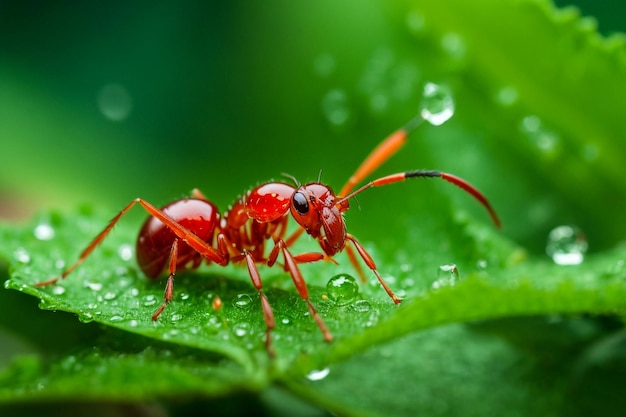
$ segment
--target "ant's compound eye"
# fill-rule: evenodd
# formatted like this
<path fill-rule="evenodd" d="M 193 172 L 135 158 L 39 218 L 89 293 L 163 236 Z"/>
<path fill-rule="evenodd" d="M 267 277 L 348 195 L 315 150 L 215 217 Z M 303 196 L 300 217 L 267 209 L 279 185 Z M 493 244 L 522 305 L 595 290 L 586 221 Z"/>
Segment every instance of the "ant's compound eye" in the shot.
<path fill-rule="evenodd" d="M 303 193 L 299 192 L 297 192 L 293 195 L 292 200 L 292 204 L 294 208 L 300 215 L 304 215 L 308 213 L 309 211 L 309 205 L 306 197 Z"/>

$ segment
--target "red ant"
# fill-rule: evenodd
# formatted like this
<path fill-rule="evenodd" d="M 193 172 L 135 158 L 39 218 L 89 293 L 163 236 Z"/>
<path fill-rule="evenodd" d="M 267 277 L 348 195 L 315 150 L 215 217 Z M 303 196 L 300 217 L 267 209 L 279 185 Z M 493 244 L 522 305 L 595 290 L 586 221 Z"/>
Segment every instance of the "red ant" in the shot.
<path fill-rule="evenodd" d="M 197 268 L 204 260 L 224 266 L 231 262 L 245 261 L 252 283 L 259 295 L 266 327 L 265 345 L 272 356 L 271 333 L 275 326 L 274 314 L 265 293 L 257 264 L 274 265 L 281 254 L 284 260 L 284 268 L 290 275 L 301 298 L 306 302 L 309 311 L 327 342 L 334 338 L 310 300 L 307 285 L 297 264 L 325 260 L 334 261 L 333 257 L 345 249 L 349 260 L 364 282 L 365 276 L 357 258 L 357 254 L 376 277 L 394 303 L 401 302 L 381 276 L 372 257 L 356 238 L 347 232 L 343 215 L 349 208 L 349 200 L 366 189 L 400 182 L 410 178 L 438 177 L 460 187 L 474 197 L 486 208 L 498 228 L 500 220 L 487 199 L 473 186 L 461 178 L 443 172 L 428 170 L 407 171 L 378 178 L 354 190 L 354 187 L 386 161 L 402 147 L 411 131 L 424 120 L 418 117 L 382 141 L 370 154 L 336 195 L 330 187 L 318 181 L 295 187 L 283 182 L 270 182 L 259 185 L 238 198 L 226 213 L 221 216 L 216 206 L 197 190 L 193 190 L 191 197 L 175 201 L 159 209 L 141 198 L 136 198 L 123 208 L 83 251 L 77 261 L 56 278 L 37 283 L 37 288 L 53 284 L 66 277 L 87 258 L 104 239 L 124 214 L 139 203 L 150 215 L 141 228 L 136 244 L 137 263 L 147 277 L 156 280 L 166 269 L 170 272 L 165 287 L 163 303 L 151 317 L 155 322 L 173 298 L 175 273 L 180 270 Z M 304 231 L 318 241 L 322 251 L 292 255 L 290 248 Z M 291 236 L 286 236 L 289 213 L 300 226 Z M 272 239 L 271 251 L 266 255 L 266 244 Z"/>

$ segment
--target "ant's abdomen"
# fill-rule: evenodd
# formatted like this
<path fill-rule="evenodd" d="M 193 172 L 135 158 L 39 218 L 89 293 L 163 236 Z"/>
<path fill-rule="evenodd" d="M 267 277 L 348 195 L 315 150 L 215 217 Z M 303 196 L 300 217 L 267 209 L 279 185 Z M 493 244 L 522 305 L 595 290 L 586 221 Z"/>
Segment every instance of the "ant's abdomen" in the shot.
<path fill-rule="evenodd" d="M 155 279 L 160 276 L 167 268 L 172 246 L 176 236 L 172 230 L 164 225 L 161 221 L 151 216 L 145 222 L 140 230 L 136 244 L 136 254 L 138 265 L 147 277 Z M 215 230 L 219 223 L 219 213 L 217 207 L 208 201 L 197 199 L 184 199 L 170 203 L 161 209 L 174 220 L 204 241 L 212 245 L 214 240 Z M 198 256 L 197 252 L 180 240 L 178 247 L 177 270 L 184 269 L 188 263 Z M 197 266 L 199 262 L 195 262 L 193 266 Z"/>

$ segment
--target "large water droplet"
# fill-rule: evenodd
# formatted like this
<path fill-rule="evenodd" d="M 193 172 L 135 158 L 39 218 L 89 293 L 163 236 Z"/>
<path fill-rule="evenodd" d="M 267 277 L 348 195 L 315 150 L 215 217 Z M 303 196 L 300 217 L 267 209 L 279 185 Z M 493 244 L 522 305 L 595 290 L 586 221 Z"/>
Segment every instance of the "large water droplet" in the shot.
<path fill-rule="evenodd" d="M 54 238 L 55 234 L 54 228 L 49 224 L 45 223 L 41 223 L 36 226 L 33 232 L 35 237 L 39 240 L 45 241 L 50 240 Z"/>
<path fill-rule="evenodd" d="M 311 381 L 318 381 L 322 380 L 328 376 L 330 372 L 330 368 L 323 368 L 325 369 L 317 370 L 313 370 L 309 372 L 306 376 L 307 379 Z"/>
<path fill-rule="evenodd" d="M 126 89 L 122 86 L 118 84 L 107 84 L 99 91 L 97 99 L 98 107 L 101 113 L 108 119 L 115 122 L 119 122 L 124 120 L 129 116 L 132 109 L 132 98 Z"/>
<path fill-rule="evenodd" d="M 350 113 L 347 94 L 342 89 L 334 89 L 329 91 L 323 99 L 322 104 L 322 109 L 325 116 L 332 125 L 341 126 L 345 124 L 350 118 Z"/>
<path fill-rule="evenodd" d="M 339 305 L 346 305 L 351 303 L 356 298 L 359 289 L 358 284 L 355 278 L 347 274 L 338 274 L 331 278 L 327 283 L 326 288 L 329 299 Z"/>
<path fill-rule="evenodd" d="M 438 126 L 444 123 L 454 115 L 455 105 L 450 91 L 445 87 L 430 82 L 425 84 L 423 92 L 423 99 L 420 108 L 420 113 L 422 117 L 434 126 Z"/>
<path fill-rule="evenodd" d="M 581 263 L 588 248 L 588 244 L 584 233 L 576 226 L 563 225 L 557 227 L 550 231 L 546 247 L 546 252 L 553 260 L 556 264 L 563 265 L 577 265 Z"/>

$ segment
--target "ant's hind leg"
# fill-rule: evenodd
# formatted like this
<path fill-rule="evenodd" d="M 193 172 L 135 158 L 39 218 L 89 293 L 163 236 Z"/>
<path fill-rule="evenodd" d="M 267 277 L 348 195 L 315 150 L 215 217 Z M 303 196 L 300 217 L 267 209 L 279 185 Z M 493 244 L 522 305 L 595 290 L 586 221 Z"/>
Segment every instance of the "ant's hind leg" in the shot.
<path fill-rule="evenodd" d="M 169 275 L 164 292 L 163 301 L 162 305 L 156 310 L 152 316 L 152 320 L 156 321 L 161 314 L 169 303 L 173 299 L 174 285 L 174 278 L 176 271 L 177 262 L 178 254 L 178 239 L 175 239 L 172 245 L 170 255 L 169 271 Z"/>

